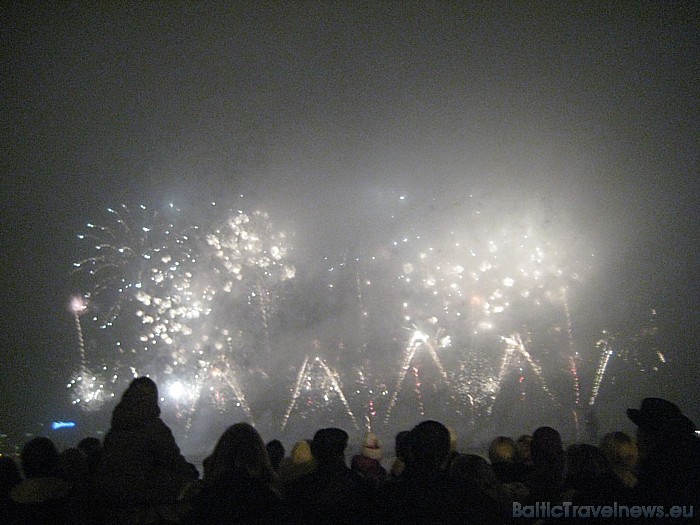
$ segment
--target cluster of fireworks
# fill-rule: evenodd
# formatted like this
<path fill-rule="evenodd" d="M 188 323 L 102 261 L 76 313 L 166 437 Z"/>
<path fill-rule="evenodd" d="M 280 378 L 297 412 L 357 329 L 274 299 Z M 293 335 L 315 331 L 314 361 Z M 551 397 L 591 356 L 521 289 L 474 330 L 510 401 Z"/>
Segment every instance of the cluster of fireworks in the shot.
<path fill-rule="evenodd" d="M 515 374 L 521 383 L 528 375 L 552 404 L 578 404 L 580 396 L 580 356 L 575 343 L 568 295 L 591 267 L 591 253 L 578 259 L 557 244 L 547 227 L 519 216 L 517 221 L 504 213 L 498 222 L 474 206 L 458 216 L 453 211 L 434 220 L 401 221 L 394 216 L 387 233 L 395 239 L 360 251 L 328 257 L 324 296 L 313 298 L 318 308 L 332 316 L 337 330 L 322 334 L 312 326 L 285 323 L 285 309 L 299 309 L 295 296 L 312 294 L 294 283 L 300 260 L 294 256 L 290 238 L 276 229 L 266 213 L 227 209 L 221 215 L 214 204 L 208 220 L 195 224 L 174 206 L 155 214 L 144 207 L 109 209 L 105 225 L 88 224 L 86 256 L 75 263 L 75 272 L 88 290 L 72 308 L 79 339 L 79 367 L 68 385 L 75 403 L 87 410 L 97 410 L 136 375 L 151 375 L 162 385 L 162 396 L 186 422 L 203 402 L 222 410 L 239 409 L 253 422 L 264 411 L 251 400 L 272 377 L 284 379 L 278 422 L 284 430 L 292 418 L 324 410 L 340 410 L 356 428 L 360 420 L 369 428 L 381 421 L 387 424 L 397 411 L 409 409 L 422 417 L 438 404 L 471 421 L 490 414 L 506 381 Z M 614 344 L 605 338 L 598 346 L 601 356 L 593 381 L 589 405 L 595 404 Z M 291 332 L 311 334 L 294 348 L 276 343 Z M 563 371 L 569 376 L 568 388 L 549 384 Z M 81 319 L 89 319 L 90 337 L 85 345 Z M 101 369 L 108 380 L 90 370 Z"/>
<path fill-rule="evenodd" d="M 227 211 L 217 224 L 204 226 L 188 224 L 181 211 L 172 206 L 163 213 L 152 213 L 142 205 L 134 212 L 123 206 L 119 210 L 108 209 L 108 225 L 87 224 L 89 233 L 79 235 L 79 239 L 90 241 L 90 254 L 74 264 L 76 273 L 91 283 L 91 291 L 84 294 L 85 310 L 92 326 L 101 329 L 93 343 L 101 348 L 90 357 L 112 372 L 111 388 L 118 391 L 135 375 L 150 375 L 159 379 L 180 414 L 188 414 L 205 393 L 221 403 L 232 401 L 249 411 L 243 390 L 239 385 L 236 368 L 249 348 L 242 349 L 244 335 L 263 342 L 253 349 L 264 348 L 269 340 L 269 320 L 276 306 L 276 288 L 294 276 L 294 267 L 288 263 L 285 234 L 273 231 L 268 216 L 261 212 Z M 79 389 L 74 388 L 73 400 L 86 408 L 96 409 L 106 400 L 105 396 L 85 391 L 88 384 L 82 379 Z M 81 373 L 87 369 L 81 329 L 80 333 Z M 249 333 L 243 334 L 244 325 Z"/>

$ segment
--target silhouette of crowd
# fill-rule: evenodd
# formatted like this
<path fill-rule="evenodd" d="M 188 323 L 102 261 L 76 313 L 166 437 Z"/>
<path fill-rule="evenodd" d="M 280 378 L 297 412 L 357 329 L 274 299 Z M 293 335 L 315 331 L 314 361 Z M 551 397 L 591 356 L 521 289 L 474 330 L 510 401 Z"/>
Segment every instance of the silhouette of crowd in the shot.
<path fill-rule="evenodd" d="M 20 455 L 21 469 L 11 457 L 0 457 L 0 522 L 12 525 L 39 524 L 111 525 L 180 524 L 475 524 L 554 523 L 568 520 L 524 513 L 514 515 L 513 508 L 532 509 L 546 502 L 552 506 L 567 502 L 579 506 L 682 506 L 683 515 L 668 522 L 695 522 L 687 513 L 700 511 L 700 443 L 693 424 L 674 403 L 658 398 L 644 398 L 639 409 L 627 409 L 627 416 L 637 427 L 636 437 L 617 431 L 605 435 L 598 446 L 578 442 L 565 448 L 558 430 L 550 427 L 538 427 L 531 435 L 494 437 L 485 456 L 458 452 L 454 431 L 430 419 L 395 435 L 393 461 L 385 457 L 377 435 L 368 431 L 357 454 L 347 461 L 349 434 L 340 428 L 320 428 L 308 439 L 295 443 L 288 457 L 280 440 L 265 442 L 255 427 L 243 422 L 232 424 L 220 437 L 211 454 L 204 460 L 202 476 L 182 455 L 170 429 L 161 421 L 156 383 L 143 376 L 132 382 L 113 411 L 110 429 L 102 441 L 88 437 L 61 453 L 50 439 L 38 436 L 25 444 Z M 667 518 L 638 518 L 643 523 L 662 522 Z"/>

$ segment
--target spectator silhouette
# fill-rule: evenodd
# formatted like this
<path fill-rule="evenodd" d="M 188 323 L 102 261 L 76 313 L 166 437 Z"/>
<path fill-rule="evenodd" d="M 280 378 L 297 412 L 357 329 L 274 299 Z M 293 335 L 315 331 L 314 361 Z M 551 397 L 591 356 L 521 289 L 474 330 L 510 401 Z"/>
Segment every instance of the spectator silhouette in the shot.
<path fill-rule="evenodd" d="M 531 435 L 523 434 L 516 439 L 516 462 L 523 467 L 525 472 L 529 472 L 532 467 L 531 449 L 532 437 Z"/>
<path fill-rule="evenodd" d="M 295 524 L 348 524 L 375 523 L 374 514 L 374 496 L 371 483 L 345 465 L 345 455 L 349 435 L 343 430 L 336 428 L 325 428 L 316 432 L 311 443 L 311 450 L 317 465 L 314 471 L 289 483 L 286 494 L 290 521 Z"/>
<path fill-rule="evenodd" d="M 13 518 L 14 505 L 10 497 L 11 492 L 22 480 L 19 468 L 14 460 L 10 457 L 3 455 L 0 459 L 0 523 L 10 523 Z"/>
<path fill-rule="evenodd" d="M 148 377 L 140 377 L 132 381 L 113 412 L 110 430 L 105 437 L 96 479 L 96 489 L 106 507 L 110 506 L 117 509 L 142 508 L 152 508 L 166 504 L 173 504 L 186 484 L 198 477 L 197 469 L 182 456 L 171 431 L 160 418 L 157 385 Z"/>
<path fill-rule="evenodd" d="M 696 513 L 700 506 L 700 442 L 694 434 L 695 424 L 683 414 L 679 408 L 671 402 L 660 398 L 644 398 L 639 409 L 628 408 L 627 414 L 637 427 L 637 439 L 640 455 L 637 487 L 642 504 L 694 506 Z"/>
<path fill-rule="evenodd" d="M 276 476 L 271 466 L 266 448 L 258 431 L 247 423 L 237 423 L 226 430 L 219 440 L 212 454 L 208 459 L 204 477 L 200 491 L 193 499 L 191 508 L 181 522 L 186 525 L 210 525 L 227 523 L 244 524 L 257 524 L 280 523 L 283 518 L 283 506 L 281 497 L 274 488 Z"/>
<path fill-rule="evenodd" d="M 390 478 L 395 479 L 401 476 L 405 468 L 409 451 L 409 441 L 410 431 L 405 430 L 398 432 L 395 438 L 395 457 L 390 470 Z"/>
<path fill-rule="evenodd" d="M 45 437 L 38 437 L 31 440 L 23 447 L 20 458 L 25 479 L 14 487 L 11 492 L 11 498 L 15 506 L 15 515 L 13 525 L 24 525 L 57 524 L 72 523 L 74 519 L 70 516 L 71 508 L 69 504 L 72 485 L 61 477 L 60 457 L 55 445 L 51 440 Z"/>
<path fill-rule="evenodd" d="M 512 438 L 504 436 L 498 436 L 491 441 L 488 452 L 489 460 L 497 479 L 502 483 L 524 482 L 527 471 L 524 466 L 516 461 L 517 450 L 516 443 Z"/>
<path fill-rule="evenodd" d="M 636 486 L 637 482 L 637 478 L 635 471 L 638 460 L 638 447 L 632 438 L 627 434 L 620 431 L 607 433 L 602 439 L 600 447 L 601 451 L 608 461 L 615 474 L 624 485 L 630 489 Z"/>
<path fill-rule="evenodd" d="M 279 440 L 275 439 L 268 442 L 265 447 L 268 454 L 271 466 L 274 472 L 278 473 L 281 463 L 285 456 L 285 449 L 283 444 Z"/>
<path fill-rule="evenodd" d="M 77 443 L 77 448 L 82 452 L 86 459 L 86 464 L 88 472 L 91 475 L 95 473 L 101 457 L 102 449 L 102 445 L 99 439 L 95 437 L 86 437 Z"/>
<path fill-rule="evenodd" d="M 533 468 L 525 481 L 530 494 L 530 499 L 535 502 L 559 502 L 563 485 L 563 476 L 565 457 L 561 437 L 558 431 L 548 426 L 544 426 L 537 429 L 533 434 L 530 450 Z"/>
<path fill-rule="evenodd" d="M 473 454 L 459 454 L 451 463 L 449 473 L 450 477 L 458 484 L 457 488 L 459 497 L 471 510 L 469 516 L 472 522 L 485 523 L 502 523 L 511 513 L 513 499 L 498 480 L 492 467 L 484 458 Z"/>
<path fill-rule="evenodd" d="M 566 451 L 566 473 L 563 490 L 562 499 L 582 505 L 611 505 L 615 502 L 622 504 L 631 504 L 631 492 L 625 489 L 624 485 L 614 474 L 612 468 L 600 449 L 590 444 L 573 444 Z"/>
<path fill-rule="evenodd" d="M 76 448 L 71 447 L 64 450 L 59 457 L 61 477 L 76 487 L 83 485 L 87 478 L 88 473 L 87 468 L 87 464 L 85 456 Z"/>
<path fill-rule="evenodd" d="M 427 524 L 476 523 L 479 517 L 460 493 L 459 484 L 452 481 L 445 470 L 451 454 L 449 430 L 439 422 L 430 420 L 419 424 L 409 432 L 407 464 L 403 474 L 393 482 L 385 485 L 380 491 L 379 497 L 380 513 L 379 523 L 403 524 Z"/>
<path fill-rule="evenodd" d="M 310 473 L 314 471 L 316 467 L 316 462 L 311 452 L 310 442 L 307 440 L 301 440 L 293 446 L 290 457 L 284 459 L 281 464 L 279 474 L 281 484 L 285 489 L 288 484 L 294 480 L 302 476 Z"/>
<path fill-rule="evenodd" d="M 382 451 L 378 438 L 373 432 L 368 432 L 365 436 L 360 454 L 353 457 L 351 461 L 351 468 L 367 479 L 371 481 L 375 488 L 376 488 L 386 480 L 388 476 L 386 469 L 381 465 Z"/>

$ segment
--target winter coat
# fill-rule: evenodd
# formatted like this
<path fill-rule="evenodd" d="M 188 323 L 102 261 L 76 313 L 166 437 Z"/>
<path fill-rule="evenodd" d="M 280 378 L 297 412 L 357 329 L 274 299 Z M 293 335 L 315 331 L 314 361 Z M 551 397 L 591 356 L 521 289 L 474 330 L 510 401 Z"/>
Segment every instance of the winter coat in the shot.
<path fill-rule="evenodd" d="M 375 524 L 375 495 L 371 483 L 340 462 L 332 464 L 319 464 L 314 472 L 296 479 L 287 486 L 286 497 L 290 523 L 303 525 L 320 524 L 328 525 L 337 524 Z"/>
<path fill-rule="evenodd" d="M 355 455 L 351 461 L 351 468 L 367 479 L 371 481 L 376 489 L 381 484 L 387 480 L 388 476 L 387 472 L 378 460 L 367 457 L 363 455 Z"/>
<path fill-rule="evenodd" d="M 37 477 L 25 480 L 13 488 L 10 495 L 13 506 L 12 519 L 8 522 L 14 525 L 40 525 L 44 524 L 59 525 L 73 523 L 73 510 L 70 504 L 71 484 L 57 477 Z"/>
<path fill-rule="evenodd" d="M 159 417 L 160 411 L 156 399 L 134 397 L 124 398 L 113 411 L 111 428 L 105 437 L 102 456 L 96 473 L 98 493 L 109 501 L 128 504 L 149 504 L 174 502 L 186 483 L 199 477 L 196 468 L 185 460 L 180 451 L 170 430 Z"/>
<path fill-rule="evenodd" d="M 182 525 L 209 525 L 228 524 L 245 525 L 282 523 L 283 519 L 283 505 L 281 497 L 267 484 L 244 473 L 236 473 L 227 473 L 223 478 L 211 482 L 207 481 L 202 482 L 200 492 L 193 498 L 190 509 L 181 521 Z"/>

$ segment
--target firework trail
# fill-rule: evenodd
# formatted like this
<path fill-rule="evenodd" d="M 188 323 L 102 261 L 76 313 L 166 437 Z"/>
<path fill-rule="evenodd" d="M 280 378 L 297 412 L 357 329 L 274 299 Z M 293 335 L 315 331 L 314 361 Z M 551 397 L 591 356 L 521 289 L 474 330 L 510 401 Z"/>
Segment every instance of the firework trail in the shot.
<path fill-rule="evenodd" d="M 85 311 L 87 307 L 82 297 L 74 297 L 71 301 L 70 309 L 73 315 L 78 339 L 79 356 L 80 362 L 78 371 L 73 374 L 67 388 L 71 389 L 72 404 L 80 406 L 83 410 L 90 411 L 95 411 L 100 409 L 107 400 L 113 396 L 105 386 L 105 382 L 101 375 L 92 372 L 87 365 L 82 327 L 80 317 Z"/>
<path fill-rule="evenodd" d="M 283 417 L 281 428 L 282 431 L 284 431 L 292 411 L 296 404 L 301 390 L 302 384 L 306 370 L 309 357 L 305 355 L 305 357 L 301 367 L 300 367 L 292 394 L 290 403 Z"/>
<path fill-rule="evenodd" d="M 609 360 L 613 353 L 613 349 L 610 341 L 606 338 L 597 341 L 596 347 L 600 350 L 601 353 L 593 384 L 589 401 L 589 406 L 593 406 L 597 398 L 599 391 Z"/>
<path fill-rule="evenodd" d="M 83 369 L 87 367 L 86 361 L 85 348 L 80 315 L 86 310 L 86 306 L 82 298 L 76 296 L 71 301 L 71 310 L 73 315 L 77 333 L 80 362 L 80 368 Z"/>
<path fill-rule="evenodd" d="M 508 337 L 502 337 L 502 340 L 516 352 L 523 357 L 530 366 L 534 373 L 543 390 L 553 402 L 559 403 L 549 388 L 546 381 L 541 368 L 533 359 L 529 352 L 527 350 L 520 334 L 515 333 Z"/>
<path fill-rule="evenodd" d="M 225 371 L 213 366 L 212 371 L 213 377 L 220 377 L 231 389 L 234 393 L 237 405 L 241 407 L 254 425 L 254 420 L 252 412 L 243 391 L 234 374 L 229 370 Z"/>
<path fill-rule="evenodd" d="M 420 392 L 420 381 L 418 375 L 418 368 L 410 366 L 418 349 L 424 346 L 437 367 L 444 381 L 449 383 L 447 374 L 435 350 L 435 347 L 430 338 L 426 333 L 420 330 L 415 325 L 411 328 L 412 334 L 406 349 L 404 359 L 399 374 L 396 387 L 390 400 L 385 418 L 385 423 L 388 422 L 392 411 L 401 392 L 401 388 L 409 368 L 412 368 L 419 401 L 422 408 L 422 396 Z M 438 344 L 442 347 L 446 347 L 450 345 L 450 337 L 439 338 L 440 333 L 438 330 Z M 421 407 L 421 414 L 424 412 Z"/>
<path fill-rule="evenodd" d="M 331 383 L 330 389 L 337 394 L 341 401 L 356 430 L 360 430 L 359 429 L 355 416 L 336 378 L 336 374 L 328 367 L 324 360 L 317 356 L 310 363 L 308 355 L 305 358 L 299 371 L 293 392 L 291 401 L 283 418 L 281 430 L 285 429 L 291 414 L 296 405 L 304 382 L 312 373 L 312 369 L 317 367 L 321 369 L 325 378 Z M 329 394 L 326 391 L 325 395 Z"/>

